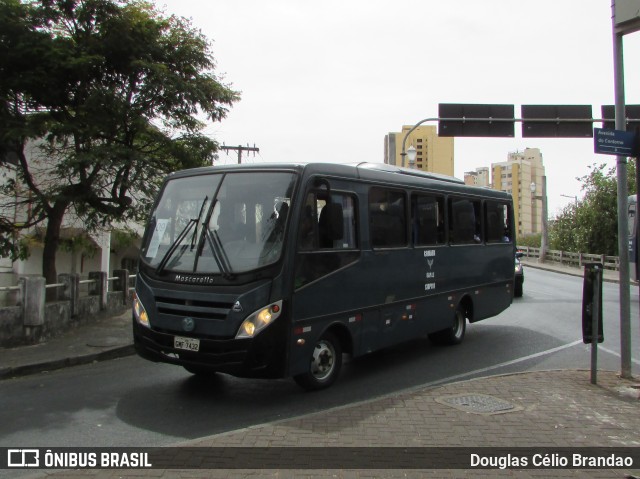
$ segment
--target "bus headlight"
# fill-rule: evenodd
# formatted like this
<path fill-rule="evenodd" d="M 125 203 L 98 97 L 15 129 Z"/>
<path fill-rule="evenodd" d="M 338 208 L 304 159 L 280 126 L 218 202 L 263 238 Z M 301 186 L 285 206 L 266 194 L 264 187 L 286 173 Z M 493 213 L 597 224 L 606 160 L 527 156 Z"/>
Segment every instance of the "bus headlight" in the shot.
<path fill-rule="evenodd" d="M 133 304 L 132 306 L 134 315 L 138 323 L 150 329 L 150 325 L 148 315 L 145 309 L 140 300 L 134 291 L 133 298 Z"/>
<path fill-rule="evenodd" d="M 235 339 L 252 338 L 265 328 L 280 316 L 282 307 L 282 300 L 281 300 L 272 304 L 253 313 L 246 318 L 241 325 Z"/>

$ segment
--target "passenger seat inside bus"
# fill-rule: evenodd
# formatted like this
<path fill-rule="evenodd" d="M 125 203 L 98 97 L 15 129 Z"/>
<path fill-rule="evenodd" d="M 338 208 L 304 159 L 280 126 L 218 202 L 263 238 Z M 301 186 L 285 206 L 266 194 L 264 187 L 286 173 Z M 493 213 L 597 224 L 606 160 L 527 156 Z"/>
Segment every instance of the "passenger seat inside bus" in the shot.
<path fill-rule="evenodd" d="M 327 203 L 322 209 L 320 214 L 318 223 L 319 237 L 319 248 L 334 248 L 334 242 L 343 238 L 344 233 L 343 228 L 343 212 L 342 205 L 337 203 Z"/>

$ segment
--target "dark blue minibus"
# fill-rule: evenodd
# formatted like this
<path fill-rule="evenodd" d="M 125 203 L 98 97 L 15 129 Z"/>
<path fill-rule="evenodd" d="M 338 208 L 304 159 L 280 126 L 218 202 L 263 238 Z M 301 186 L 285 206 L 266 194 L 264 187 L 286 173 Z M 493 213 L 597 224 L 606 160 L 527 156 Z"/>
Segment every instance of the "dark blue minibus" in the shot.
<path fill-rule="evenodd" d="M 310 164 L 257 164 L 193 169 L 170 174 L 162 185 L 143 238 L 133 306 L 133 327 L 136 351 L 145 359 L 182 365 L 190 373 L 205 376 L 220 372 L 243 377 L 292 378 L 303 387 L 311 390 L 329 387 L 339 375 L 344 353 L 356 357 L 425 335 L 437 343 L 456 344 L 462 342 L 467 325 L 498 314 L 511 305 L 514 289 L 515 230 L 511 195 L 490 189 L 468 186 L 458 179 L 389 165 L 366 163 L 350 165 L 318 163 Z"/>

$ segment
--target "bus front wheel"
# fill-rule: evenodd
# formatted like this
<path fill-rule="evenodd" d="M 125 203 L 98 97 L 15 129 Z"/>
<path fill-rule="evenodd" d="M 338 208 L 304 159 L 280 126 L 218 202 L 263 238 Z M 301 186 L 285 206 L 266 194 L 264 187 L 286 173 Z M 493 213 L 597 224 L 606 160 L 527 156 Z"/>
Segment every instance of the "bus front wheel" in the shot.
<path fill-rule="evenodd" d="M 337 378 L 340 372 L 342 364 L 342 347 L 337 337 L 332 332 L 327 332 L 317 342 L 312 353 L 309 363 L 308 371 L 302 374 L 294 376 L 294 381 L 306 390 L 318 390 L 326 388 L 332 385 Z"/>
<path fill-rule="evenodd" d="M 465 309 L 460 305 L 457 306 L 454 316 L 454 323 L 452 327 L 430 334 L 428 338 L 437 344 L 452 345 L 460 344 L 464 338 L 466 327 L 466 318 Z"/>

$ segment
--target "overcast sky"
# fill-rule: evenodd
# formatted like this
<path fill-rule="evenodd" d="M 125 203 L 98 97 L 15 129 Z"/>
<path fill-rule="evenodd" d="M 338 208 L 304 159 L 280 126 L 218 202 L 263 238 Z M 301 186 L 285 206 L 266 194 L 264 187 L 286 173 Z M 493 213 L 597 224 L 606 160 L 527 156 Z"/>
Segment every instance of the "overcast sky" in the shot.
<path fill-rule="evenodd" d="M 166 13 L 186 17 L 212 41 L 218 72 L 243 96 L 221 123 L 211 124 L 205 131 L 225 145 L 257 145 L 261 153 L 244 157 L 249 162 L 329 161 L 334 162 L 383 162 L 384 135 L 438 114 L 438 103 L 514 103 L 517 118 L 522 104 L 592 104 L 594 118 L 600 118 L 600 104 L 614 104 L 611 11 L 611 0 L 320 0 L 156 0 L 156 5 Z M 575 178 L 588 174 L 588 166 L 600 162 L 615 167 L 615 156 L 594 155 L 592 139 L 522 139 L 520 124 L 516 124 L 515 139 L 455 138 L 455 175 L 462 179 L 464 172 L 505 160 L 509 152 L 531 147 L 541 149 L 547 174 L 549 209 L 551 215 L 573 200 L 560 195 L 581 196 L 581 184 Z M 640 104 L 640 32 L 624 36 L 626 104 Z M 221 163 L 237 162 L 235 154 L 221 154 Z"/>

